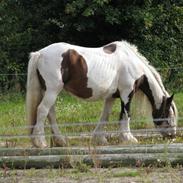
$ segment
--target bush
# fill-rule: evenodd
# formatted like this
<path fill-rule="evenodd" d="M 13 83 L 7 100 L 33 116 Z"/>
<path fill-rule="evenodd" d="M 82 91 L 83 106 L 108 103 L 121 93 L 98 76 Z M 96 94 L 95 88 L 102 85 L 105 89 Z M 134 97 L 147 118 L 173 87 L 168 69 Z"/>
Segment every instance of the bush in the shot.
<path fill-rule="evenodd" d="M 183 86 L 183 74 L 181 67 L 183 67 L 182 61 L 183 51 L 182 37 L 183 27 L 183 8 L 181 2 L 177 0 L 168 0 L 164 1 L 150 0 L 131 0 L 127 1 L 123 0 L 91 0 L 87 1 L 81 0 L 74 0 L 62 1 L 56 0 L 52 1 L 40 0 L 41 1 L 31 0 L 27 1 L 23 0 L 2 0 L 0 6 L 0 21 L 1 25 L 0 30 L 0 43 L 1 47 L 0 51 L 1 69 L 1 73 L 9 73 L 13 74 L 20 73 L 26 73 L 28 60 L 28 56 L 29 52 L 34 51 L 54 42 L 62 41 L 80 45 L 93 47 L 100 46 L 112 41 L 124 39 L 136 44 L 142 52 L 156 68 L 168 68 L 161 70 L 165 83 L 176 89 L 181 90 Z M 11 76 L 0 76 L 1 87 L 5 87 L 7 81 L 15 79 Z M 25 76 L 20 81 L 21 85 L 25 86 Z"/>

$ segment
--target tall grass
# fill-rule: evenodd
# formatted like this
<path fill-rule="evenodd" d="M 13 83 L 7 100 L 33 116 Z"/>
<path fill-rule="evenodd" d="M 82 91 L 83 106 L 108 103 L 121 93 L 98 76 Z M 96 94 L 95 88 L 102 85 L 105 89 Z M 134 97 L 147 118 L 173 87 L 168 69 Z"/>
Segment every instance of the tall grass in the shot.
<path fill-rule="evenodd" d="M 82 132 L 91 131 L 94 129 L 96 123 L 99 119 L 100 114 L 102 110 L 103 101 L 92 102 L 88 102 L 84 101 L 72 96 L 67 93 L 63 92 L 59 96 L 56 103 L 57 119 L 59 125 L 65 124 L 76 123 L 76 122 L 83 123 L 83 126 L 63 127 L 60 130 L 64 133 L 78 133 Z M 27 134 L 27 129 L 20 127 L 26 126 L 25 111 L 25 95 L 20 93 L 10 92 L 6 94 L 0 94 L 0 135 L 10 135 Z M 132 114 L 131 127 L 132 129 L 143 128 L 150 128 L 154 126 L 150 118 L 150 114 L 146 106 L 142 107 L 142 101 L 138 102 L 135 99 L 132 103 Z M 112 122 L 116 121 L 115 125 L 110 125 L 108 128 L 111 130 L 118 130 L 118 124 L 117 122 L 119 118 L 120 108 L 120 101 L 117 99 L 113 107 L 112 113 L 111 115 L 109 125 Z M 176 102 L 180 117 L 183 117 L 183 93 L 177 93 L 175 96 L 175 102 Z M 183 127 L 183 120 L 181 119 L 178 124 L 179 127 Z M 84 126 L 88 122 L 92 122 L 95 124 L 91 126 Z"/>

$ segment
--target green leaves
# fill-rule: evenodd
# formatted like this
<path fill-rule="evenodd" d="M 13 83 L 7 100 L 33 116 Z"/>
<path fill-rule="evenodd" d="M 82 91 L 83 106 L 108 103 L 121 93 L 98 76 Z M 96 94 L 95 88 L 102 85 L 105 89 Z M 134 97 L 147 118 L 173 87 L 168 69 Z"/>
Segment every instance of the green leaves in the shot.
<path fill-rule="evenodd" d="M 105 17 L 105 21 L 108 23 L 112 25 L 116 24 L 120 24 L 121 22 L 121 15 L 122 17 L 121 13 L 118 8 L 115 8 L 111 6 L 108 6 L 104 11 Z"/>
<path fill-rule="evenodd" d="M 25 72 L 27 65 L 28 55 L 30 51 L 34 51 L 54 42 L 68 42 L 85 46 L 97 47 L 116 40 L 125 39 L 137 45 L 141 51 L 150 61 L 156 67 L 183 67 L 182 59 L 183 57 L 183 7 L 179 0 L 168 0 L 164 1 L 156 0 L 143 0 L 145 1 L 133 0 L 72 0 L 63 1 L 55 0 L 51 1 L 41 0 L 38 1 L 34 0 L 24 1 L 26 0 L 1 0 L 0 7 L 0 63 L 1 73 L 6 73 Z M 174 71 L 162 71 L 165 80 L 172 83 L 181 83 L 182 70 Z M 183 87 L 183 83 L 178 86 Z"/>

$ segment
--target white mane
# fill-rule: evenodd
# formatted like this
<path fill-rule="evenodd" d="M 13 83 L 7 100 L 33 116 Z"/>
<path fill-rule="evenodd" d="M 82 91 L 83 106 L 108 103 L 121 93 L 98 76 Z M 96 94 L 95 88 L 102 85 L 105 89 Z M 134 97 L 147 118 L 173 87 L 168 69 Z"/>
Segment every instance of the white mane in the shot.
<path fill-rule="evenodd" d="M 160 75 L 152 65 L 150 65 L 148 60 L 139 52 L 137 47 L 136 46 L 129 43 L 125 41 L 123 41 L 126 45 L 126 46 L 135 52 L 135 53 L 140 59 L 149 69 L 151 71 L 158 82 L 158 83 L 163 91 L 163 92 L 166 96 L 170 96 L 169 95 L 165 89 L 165 88 L 164 86 Z"/>
<path fill-rule="evenodd" d="M 153 66 L 149 64 L 150 62 L 139 52 L 137 47 L 135 45 L 131 44 L 126 41 L 122 41 L 126 46 L 132 50 L 149 69 L 152 73 L 157 81 L 159 85 L 166 97 L 169 97 L 169 95 L 164 86 L 160 75 L 157 71 Z M 176 117 L 178 116 L 178 112 L 176 106 L 174 102 L 172 102 L 173 107 L 175 111 L 175 115 Z"/>

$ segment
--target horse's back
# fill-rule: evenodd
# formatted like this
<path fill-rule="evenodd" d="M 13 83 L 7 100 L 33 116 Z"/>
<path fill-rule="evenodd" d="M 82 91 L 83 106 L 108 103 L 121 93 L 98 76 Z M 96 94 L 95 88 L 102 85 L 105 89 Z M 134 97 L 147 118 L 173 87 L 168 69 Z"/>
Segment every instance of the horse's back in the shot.
<path fill-rule="evenodd" d="M 95 100 L 102 97 L 103 98 L 107 97 L 115 93 L 118 87 L 120 77 L 122 82 L 126 82 L 129 77 L 138 78 L 142 72 L 138 70 L 140 70 L 136 61 L 130 61 L 130 59 L 135 57 L 136 55 L 130 56 L 130 52 L 126 53 L 126 48 L 124 43 L 118 42 L 114 42 L 105 46 L 96 48 L 89 48 L 73 45 L 66 43 L 55 43 L 44 48 L 40 50 L 42 56 L 42 60 L 40 63 L 40 70 L 42 70 L 42 74 L 46 76 L 47 78 L 52 77 L 52 79 L 62 80 L 65 81 L 65 88 L 72 93 L 82 98 Z"/>
<path fill-rule="evenodd" d="M 109 56 L 104 53 L 103 54 L 102 48 L 87 48 L 75 46 L 71 45 L 69 48 L 63 55 L 63 59 L 62 63 L 69 63 L 70 65 L 70 69 L 68 69 L 73 71 L 69 73 L 70 79 L 67 84 L 66 82 L 65 88 L 80 97 L 83 98 L 91 100 L 95 100 L 99 98 L 104 98 L 110 95 L 116 91 L 117 87 L 117 73 L 118 75 L 116 56 L 112 55 Z"/>

